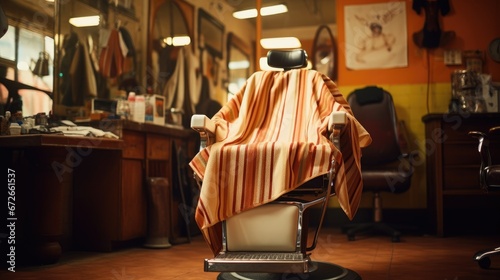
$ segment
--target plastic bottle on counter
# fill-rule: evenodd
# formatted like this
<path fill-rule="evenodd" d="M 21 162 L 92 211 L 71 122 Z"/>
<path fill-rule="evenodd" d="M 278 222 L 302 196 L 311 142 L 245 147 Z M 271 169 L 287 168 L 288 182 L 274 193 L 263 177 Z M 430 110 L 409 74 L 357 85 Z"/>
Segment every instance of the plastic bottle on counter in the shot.
<path fill-rule="evenodd" d="M 133 120 L 141 123 L 145 122 L 145 99 L 144 95 L 137 95 L 136 98 L 134 108 Z"/>
<path fill-rule="evenodd" d="M 130 92 L 127 99 L 128 103 L 129 111 L 129 119 L 134 120 L 135 111 L 135 107 L 136 93 L 134 92 Z"/>

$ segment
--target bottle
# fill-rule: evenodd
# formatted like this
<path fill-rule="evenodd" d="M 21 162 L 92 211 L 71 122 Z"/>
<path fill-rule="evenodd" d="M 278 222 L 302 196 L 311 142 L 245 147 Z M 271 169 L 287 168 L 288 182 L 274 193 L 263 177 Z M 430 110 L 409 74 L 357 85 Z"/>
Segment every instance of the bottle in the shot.
<path fill-rule="evenodd" d="M 129 115 L 129 119 L 134 120 L 135 111 L 135 107 L 136 93 L 134 92 L 130 92 L 128 96 L 127 102 L 128 100 L 128 105 L 130 113 Z"/>
<path fill-rule="evenodd" d="M 134 108 L 134 112 L 133 117 L 134 121 L 142 123 L 145 122 L 145 99 L 144 95 L 137 95 L 136 98 Z"/>

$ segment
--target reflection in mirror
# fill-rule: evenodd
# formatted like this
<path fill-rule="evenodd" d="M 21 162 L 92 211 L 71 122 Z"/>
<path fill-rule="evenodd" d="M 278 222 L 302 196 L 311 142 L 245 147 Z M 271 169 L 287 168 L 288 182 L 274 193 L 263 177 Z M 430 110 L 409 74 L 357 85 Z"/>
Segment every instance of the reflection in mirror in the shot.
<path fill-rule="evenodd" d="M 1 2 L 2 8 L 6 14 L 9 27 L 0 41 L 0 115 L 4 115 L 6 110 L 12 113 L 21 112 L 23 116 L 31 116 L 42 112 L 48 114 L 52 109 L 52 99 L 54 66 L 53 62 L 54 54 L 54 4 L 44 1 L 23 0 L 19 1 L 6 0 Z"/>
<path fill-rule="evenodd" d="M 194 54 L 194 5 L 183 0 L 152 0 L 150 3 L 149 32 L 147 81 L 148 89 L 154 93 L 165 96 L 166 123 L 179 126 L 189 127 L 190 121 L 197 100 L 198 74 L 198 66 Z"/>
<path fill-rule="evenodd" d="M 180 9 L 177 1 L 166 0 L 162 2 L 160 6 L 155 10 L 154 23 L 150 37 L 152 41 L 152 68 L 154 73 L 152 83 L 154 92 L 161 93 L 167 80 L 171 77 L 175 69 L 179 47 L 192 44 L 191 36 L 183 13 Z"/>
<path fill-rule="evenodd" d="M 233 33 L 229 33 L 227 42 L 228 66 L 228 100 L 232 98 L 240 89 L 243 85 L 249 76 L 250 72 L 250 47 L 246 44 L 238 37 Z"/>
<path fill-rule="evenodd" d="M 65 108 L 57 111 L 62 115 L 68 114 L 71 117 L 85 116 L 85 105 L 92 98 L 98 96 L 98 81 L 103 81 L 98 79 L 99 64 L 97 60 L 99 43 L 99 26 L 101 18 L 101 11 L 96 7 L 92 7 L 79 1 L 59 1 L 59 21 L 58 32 L 60 43 L 57 47 L 59 71 L 57 86 L 56 97 L 58 108 Z M 99 94 L 102 97 L 107 97 L 108 93 L 104 91 Z"/>
<path fill-rule="evenodd" d="M 313 50 L 312 59 L 313 69 L 326 75 L 332 80 L 336 80 L 336 56 L 335 41 L 332 33 L 330 29 L 327 25 L 321 25 L 317 30 L 314 41 L 313 46 Z"/>
<path fill-rule="evenodd" d="M 137 74 L 137 51 L 135 45 L 137 40 L 138 20 L 135 16 L 135 8 L 132 2 L 124 7 L 122 2 L 112 1 L 57 1 L 58 17 L 56 48 L 56 65 L 58 69 L 55 84 L 55 111 L 58 115 L 70 118 L 89 117 L 91 108 L 91 102 L 93 98 L 106 99 L 125 98 L 128 91 L 140 91 Z"/>

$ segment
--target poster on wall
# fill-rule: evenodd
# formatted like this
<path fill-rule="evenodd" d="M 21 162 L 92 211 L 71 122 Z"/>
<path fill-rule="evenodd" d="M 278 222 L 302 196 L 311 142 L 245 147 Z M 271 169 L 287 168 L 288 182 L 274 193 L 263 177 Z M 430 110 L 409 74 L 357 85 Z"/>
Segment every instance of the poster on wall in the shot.
<path fill-rule="evenodd" d="M 405 2 L 398 2 L 393 1 L 385 3 L 358 5 L 349 5 L 344 7 L 346 40 L 345 45 L 346 65 L 348 69 L 356 70 L 367 69 L 378 69 L 404 67 L 408 66 L 407 49 L 407 37 L 406 14 Z"/>

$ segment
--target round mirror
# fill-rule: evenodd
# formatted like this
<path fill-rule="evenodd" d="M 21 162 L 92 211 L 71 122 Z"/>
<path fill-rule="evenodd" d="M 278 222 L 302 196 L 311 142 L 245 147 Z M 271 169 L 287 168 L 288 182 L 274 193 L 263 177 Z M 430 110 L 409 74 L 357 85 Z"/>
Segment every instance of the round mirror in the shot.
<path fill-rule="evenodd" d="M 326 25 L 321 25 L 318 29 L 314 38 L 312 58 L 313 69 L 326 75 L 332 80 L 336 80 L 336 56 L 335 43 L 333 35 L 330 28 Z"/>
<path fill-rule="evenodd" d="M 178 52 L 180 47 L 190 45 L 192 50 L 194 50 L 193 43 L 193 30 L 194 6 L 183 0 L 153 0 L 151 3 L 150 19 L 149 42 L 149 47 L 148 66 L 150 70 L 147 76 L 147 84 L 156 92 L 160 93 L 164 84 L 168 79 L 174 70 Z"/>

